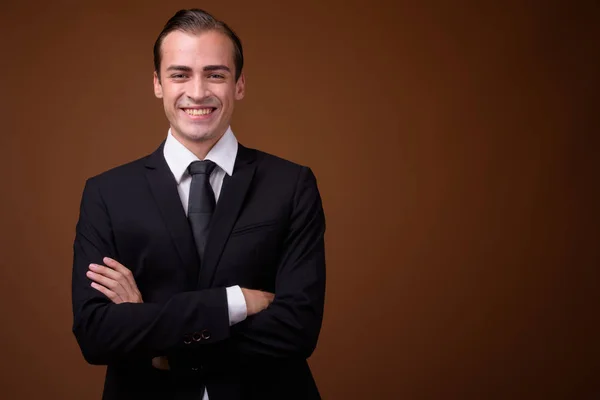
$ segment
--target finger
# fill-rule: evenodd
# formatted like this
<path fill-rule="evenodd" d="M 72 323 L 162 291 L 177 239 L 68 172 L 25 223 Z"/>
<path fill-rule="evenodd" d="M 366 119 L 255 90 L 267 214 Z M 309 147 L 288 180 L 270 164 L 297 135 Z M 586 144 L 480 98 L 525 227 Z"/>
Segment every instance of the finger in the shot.
<path fill-rule="evenodd" d="M 117 281 L 89 270 L 86 274 L 87 277 L 93 281 L 107 288 L 116 293 L 123 298 L 127 298 L 128 294 L 121 284 Z"/>
<path fill-rule="evenodd" d="M 101 275 L 116 282 L 123 288 L 117 291 L 127 294 L 125 295 L 133 298 L 135 294 L 135 289 L 131 287 L 128 280 L 118 271 L 110 267 L 100 265 L 96 264 L 90 264 L 89 268 L 93 272 Z"/>
<path fill-rule="evenodd" d="M 113 280 L 118 281 L 122 276 L 120 273 L 112 268 L 105 266 L 97 264 L 90 264 L 89 269 L 98 274 L 102 275 Z"/>
<path fill-rule="evenodd" d="M 142 301 L 142 297 L 140 292 L 135 281 L 132 271 L 117 261 L 109 257 L 104 257 L 103 261 L 107 264 L 108 267 L 114 268 L 114 270 L 121 274 L 127 282 L 128 288 L 127 286 L 128 291 L 131 296 L 131 301 L 135 301 L 136 298 Z"/>
<path fill-rule="evenodd" d="M 165 357 L 156 357 L 152 359 L 152 366 L 155 368 L 162 370 L 168 370 L 170 369 L 168 361 L 169 360 Z"/>
<path fill-rule="evenodd" d="M 103 262 L 108 266 L 120 272 L 127 280 L 133 289 L 137 290 L 137 286 L 134 279 L 132 272 L 127 268 L 117 261 L 113 259 L 108 257 L 104 257 Z"/>
<path fill-rule="evenodd" d="M 122 300 L 118 294 L 110 290 L 109 289 L 94 282 L 91 282 L 91 287 L 99 291 L 109 298 L 113 303 L 118 304 L 122 303 Z"/>
<path fill-rule="evenodd" d="M 266 297 L 271 303 L 274 299 L 275 295 L 273 293 L 267 292 L 262 292 L 264 297 Z"/>

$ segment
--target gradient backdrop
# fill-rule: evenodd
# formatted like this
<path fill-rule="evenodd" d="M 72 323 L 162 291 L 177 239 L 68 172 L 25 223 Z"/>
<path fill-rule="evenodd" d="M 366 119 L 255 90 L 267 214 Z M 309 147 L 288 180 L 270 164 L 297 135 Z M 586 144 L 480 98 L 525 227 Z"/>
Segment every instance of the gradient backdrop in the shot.
<path fill-rule="evenodd" d="M 233 128 L 241 143 L 311 166 L 317 176 L 327 215 L 328 288 L 325 319 L 319 345 L 310 362 L 324 399 L 595 399 L 600 397 L 599 260 L 600 222 L 597 215 L 599 174 L 598 149 L 600 3 L 596 1 L 407 2 L 297 1 L 155 1 L 53 2 L 29 0 L 2 4 L 0 30 L 2 218 L 0 265 L 1 357 L 0 398 L 12 399 L 99 399 L 105 368 L 86 365 L 71 332 L 70 280 L 74 231 L 84 179 L 153 151 L 165 137 L 168 126 L 160 103 L 152 93 L 152 44 L 167 19 L 179 8 L 202 7 L 231 24 L 245 44 L 247 95 L 236 111 Z"/>

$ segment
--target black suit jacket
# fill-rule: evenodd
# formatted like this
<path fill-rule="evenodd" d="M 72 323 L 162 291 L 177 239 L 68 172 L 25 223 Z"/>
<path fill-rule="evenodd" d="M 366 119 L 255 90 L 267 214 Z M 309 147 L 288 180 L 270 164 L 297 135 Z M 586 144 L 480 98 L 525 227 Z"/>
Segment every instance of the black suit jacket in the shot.
<path fill-rule="evenodd" d="M 83 193 L 74 246 L 72 293 L 74 319 L 73 330 L 84 357 L 91 364 L 108 365 L 103 399 L 200 399 L 198 383 L 207 384 L 210 400 L 249 399 L 319 399 L 319 394 L 306 360 L 315 348 L 322 322 L 325 286 L 324 236 L 325 220 L 316 180 L 310 169 L 259 151 L 239 146 L 233 174 L 226 177 L 211 223 L 204 264 L 200 266 L 191 230 L 178 194 L 175 180 L 163 156 L 163 143 L 153 154 L 87 180 Z M 115 304 L 90 286 L 91 281 L 85 275 L 90 263 L 101 263 L 104 256 L 113 257 L 131 270 L 144 300 L 143 304 Z M 225 287 L 233 285 L 275 293 L 275 300 L 267 309 L 230 328 Z M 171 371 L 160 371 L 150 365 L 155 356 L 168 356 Z"/>

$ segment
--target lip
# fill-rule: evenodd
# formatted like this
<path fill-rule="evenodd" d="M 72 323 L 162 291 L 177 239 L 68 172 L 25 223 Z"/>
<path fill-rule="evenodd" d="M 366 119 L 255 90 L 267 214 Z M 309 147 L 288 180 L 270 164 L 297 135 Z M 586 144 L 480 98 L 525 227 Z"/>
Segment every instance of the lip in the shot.
<path fill-rule="evenodd" d="M 184 108 L 180 108 L 179 111 L 186 117 L 190 120 L 193 121 L 205 121 L 211 119 L 218 112 L 218 108 L 216 107 L 186 107 Z M 213 110 L 210 114 L 204 115 L 191 115 L 189 114 L 184 110 L 189 109 L 202 109 L 204 108 L 212 108 Z"/>

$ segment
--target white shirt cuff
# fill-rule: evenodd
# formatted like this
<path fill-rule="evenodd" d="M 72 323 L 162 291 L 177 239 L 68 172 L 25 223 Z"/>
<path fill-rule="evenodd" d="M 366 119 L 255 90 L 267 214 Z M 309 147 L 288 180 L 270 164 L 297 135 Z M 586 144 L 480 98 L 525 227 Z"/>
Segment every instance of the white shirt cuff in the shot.
<path fill-rule="evenodd" d="M 226 289 L 227 300 L 228 304 L 229 322 L 230 326 L 234 325 L 246 319 L 247 315 L 247 308 L 245 299 L 242 291 L 240 286 L 236 286 L 228 287 Z"/>

